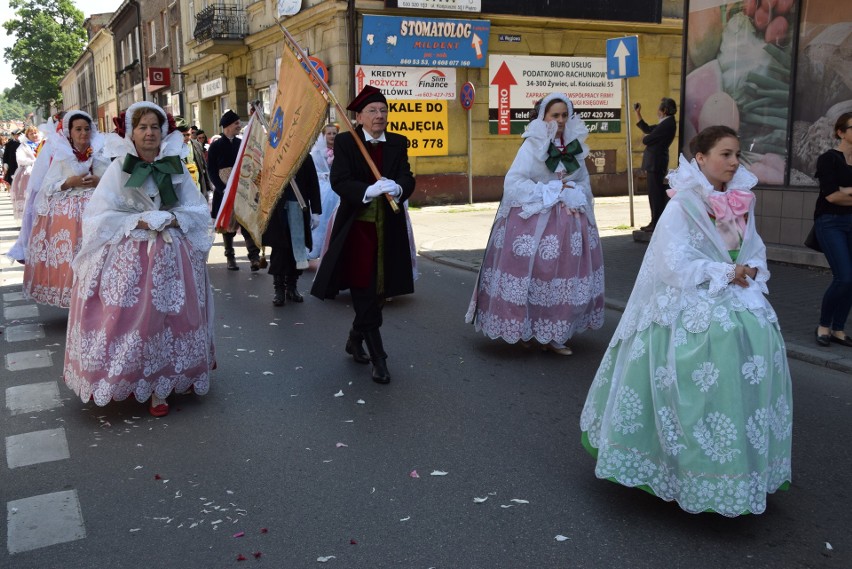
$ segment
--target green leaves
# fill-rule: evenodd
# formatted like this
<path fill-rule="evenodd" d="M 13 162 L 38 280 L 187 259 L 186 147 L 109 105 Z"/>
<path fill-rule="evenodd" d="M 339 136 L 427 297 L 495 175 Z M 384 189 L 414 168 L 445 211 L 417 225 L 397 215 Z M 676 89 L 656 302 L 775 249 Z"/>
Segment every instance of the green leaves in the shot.
<path fill-rule="evenodd" d="M 18 80 L 9 93 L 10 98 L 37 104 L 49 112 L 51 101 L 61 101 L 60 81 L 83 52 L 87 42 L 87 37 L 83 24 L 84 20 L 83 13 L 74 6 L 71 0 L 9 0 L 9 5 L 15 12 L 16 18 L 6 21 L 3 25 L 7 34 L 16 37 L 14 46 L 4 49 L 4 54 Z"/>

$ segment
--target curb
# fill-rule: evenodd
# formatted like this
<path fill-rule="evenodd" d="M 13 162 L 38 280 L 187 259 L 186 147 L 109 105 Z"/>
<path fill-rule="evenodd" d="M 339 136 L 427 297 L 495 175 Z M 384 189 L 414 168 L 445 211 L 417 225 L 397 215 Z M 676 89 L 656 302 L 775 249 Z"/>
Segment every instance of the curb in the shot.
<path fill-rule="evenodd" d="M 814 365 L 845 373 L 852 374 L 852 358 L 848 357 L 831 356 L 825 353 L 824 349 L 806 346 L 796 343 L 785 342 L 788 357 Z M 472 272 L 478 273 L 479 267 L 472 263 L 443 255 L 437 251 L 426 249 L 418 249 L 418 255 L 437 263 Z M 604 297 L 606 308 L 623 312 L 626 306 L 625 301 Z"/>

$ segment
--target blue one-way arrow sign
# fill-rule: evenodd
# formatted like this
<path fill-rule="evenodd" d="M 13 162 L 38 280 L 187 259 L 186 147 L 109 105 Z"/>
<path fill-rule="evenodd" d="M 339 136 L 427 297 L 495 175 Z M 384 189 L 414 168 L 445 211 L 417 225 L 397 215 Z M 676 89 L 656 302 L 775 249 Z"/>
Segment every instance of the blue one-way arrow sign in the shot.
<path fill-rule="evenodd" d="M 633 77 L 639 75 L 638 36 L 628 36 L 626 37 L 608 39 L 606 47 L 607 55 L 607 75 L 609 79 L 617 79 Z"/>

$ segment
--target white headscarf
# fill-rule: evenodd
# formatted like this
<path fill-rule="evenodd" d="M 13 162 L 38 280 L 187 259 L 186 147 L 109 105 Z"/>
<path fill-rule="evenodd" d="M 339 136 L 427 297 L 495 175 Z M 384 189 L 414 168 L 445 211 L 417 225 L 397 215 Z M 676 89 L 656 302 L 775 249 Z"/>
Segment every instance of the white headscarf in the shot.
<path fill-rule="evenodd" d="M 581 144 L 582 154 L 575 155 L 580 164 L 588 155 L 590 150 L 586 142 L 589 135 L 588 129 L 583 121 L 574 111 L 573 105 L 569 98 L 564 93 L 552 93 L 546 97 L 538 104 L 538 116 L 530 122 L 522 136 L 525 139 L 531 140 L 537 156 L 543 160 L 547 157 L 548 149 L 556 134 L 558 127 L 556 121 L 545 121 L 545 110 L 552 101 L 562 101 L 567 105 L 569 118 L 564 128 L 563 139 L 567 145 L 575 139 Z"/>
<path fill-rule="evenodd" d="M 60 160 L 75 158 L 74 151 L 70 138 L 70 134 L 72 121 L 76 118 L 83 118 L 87 120 L 91 128 L 90 135 L 90 146 L 93 152 L 93 156 L 102 152 L 104 144 L 104 135 L 100 133 L 95 122 L 89 114 L 81 110 L 73 110 L 67 112 L 60 122 L 60 127 L 48 135 L 48 140 L 51 140 L 53 149 L 53 155 L 55 159 Z"/>
<path fill-rule="evenodd" d="M 158 158 L 175 155 L 182 159 L 187 157 L 190 149 L 184 142 L 182 133 L 176 130 L 169 131 L 170 125 L 168 114 L 159 106 L 151 102 L 141 101 L 131 105 L 124 114 L 124 133 L 113 132 L 107 135 L 104 151 L 108 157 L 122 158 L 127 154 L 138 155 L 132 139 L 133 128 L 132 123 L 133 115 L 139 110 L 145 108 L 151 109 L 163 118 L 163 123 L 161 127 L 162 139 Z"/>

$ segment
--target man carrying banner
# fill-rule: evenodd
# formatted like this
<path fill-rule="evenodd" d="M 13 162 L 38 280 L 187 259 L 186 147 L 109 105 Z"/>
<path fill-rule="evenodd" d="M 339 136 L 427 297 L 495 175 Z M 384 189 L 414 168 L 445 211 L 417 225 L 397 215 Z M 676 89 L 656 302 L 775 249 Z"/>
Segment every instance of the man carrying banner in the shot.
<path fill-rule="evenodd" d="M 241 138 L 237 136 L 241 128 L 240 118 L 235 112 L 229 109 L 221 117 L 222 136 L 210 145 L 208 152 L 208 168 L 209 176 L 214 186 L 211 214 L 215 220 L 223 198 L 228 177 L 236 161 L 240 146 Z M 240 226 L 245 242 L 252 272 L 261 269 L 260 250 L 247 230 Z M 228 270 L 240 270 L 235 260 L 233 244 L 235 232 L 222 232 Z"/>
<path fill-rule="evenodd" d="M 341 290 L 350 289 L 355 315 L 345 349 L 357 363 L 372 362 L 372 379 L 379 383 L 388 383 L 390 379 L 380 329 L 382 322 L 382 309 L 385 298 L 413 293 L 413 278 L 406 219 L 405 215 L 393 212 L 386 194 L 398 203 L 406 201 L 415 189 L 415 181 L 408 161 L 406 136 L 386 132 L 388 108 L 384 95 L 375 87 L 368 84 L 346 108 L 353 111 L 359 125 L 354 131 L 338 134 L 334 144 L 334 159 L 330 175 L 331 187 L 341 198 L 332 230 L 329 246 L 317 271 L 311 294 L 319 298 L 334 298 Z M 366 145 L 373 161 L 382 175 L 381 179 L 376 179 L 356 143 L 356 135 Z M 362 341 L 366 343 L 370 359 L 364 351 Z"/>

